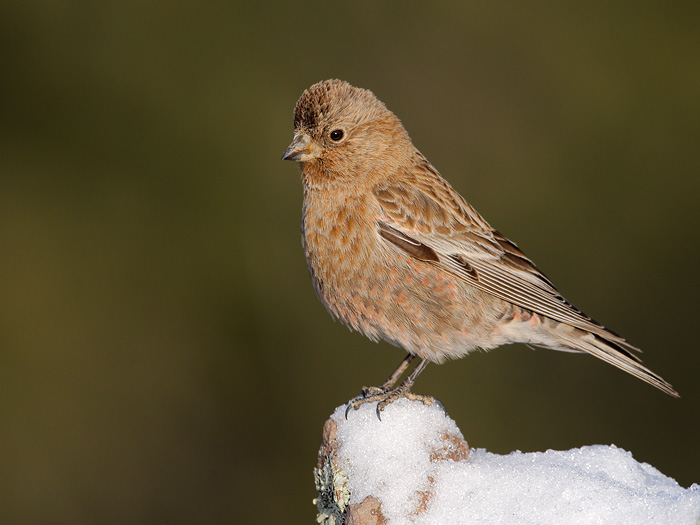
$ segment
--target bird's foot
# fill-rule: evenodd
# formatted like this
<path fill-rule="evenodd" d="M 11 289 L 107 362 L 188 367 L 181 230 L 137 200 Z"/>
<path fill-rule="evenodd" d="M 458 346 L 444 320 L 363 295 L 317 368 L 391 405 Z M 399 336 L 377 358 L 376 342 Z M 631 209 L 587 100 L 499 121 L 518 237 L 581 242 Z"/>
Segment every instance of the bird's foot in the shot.
<path fill-rule="evenodd" d="M 377 417 L 381 420 L 381 413 L 388 405 L 401 398 L 405 398 L 411 401 L 420 401 L 427 406 L 437 403 L 444 409 L 442 403 L 433 397 L 412 392 L 409 385 L 403 384 L 393 389 L 377 387 L 363 387 L 361 396 L 348 403 L 345 413 L 346 420 L 351 409 L 358 410 L 359 407 L 367 403 L 377 403 L 376 412 Z"/>

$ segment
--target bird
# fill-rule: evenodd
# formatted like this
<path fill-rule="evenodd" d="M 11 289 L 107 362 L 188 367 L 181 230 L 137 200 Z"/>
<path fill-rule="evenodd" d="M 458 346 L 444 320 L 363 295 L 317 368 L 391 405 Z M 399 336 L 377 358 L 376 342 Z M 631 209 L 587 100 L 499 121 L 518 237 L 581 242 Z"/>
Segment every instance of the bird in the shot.
<path fill-rule="evenodd" d="M 302 245 L 315 291 L 330 315 L 374 341 L 383 340 L 408 352 L 394 372 L 379 386 L 365 388 L 346 410 L 377 401 L 377 413 L 401 397 L 430 404 L 435 399 L 411 391 L 415 380 L 428 364 L 463 357 L 475 350 L 489 350 L 513 342 L 554 350 L 588 353 L 619 368 L 674 397 L 680 397 L 668 382 L 641 364 L 639 349 L 568 302 L 518 246 L 495 229 L 449 184 L 415 146 L 398 117 L 370 91 L 334 78 L 316 83 L 304 91 L 294 107 L 294 138 L 281 158 L 299 163 L 303 188 Z M 398 380 L 417 357 L 418 364 L 397 387 Z"/>

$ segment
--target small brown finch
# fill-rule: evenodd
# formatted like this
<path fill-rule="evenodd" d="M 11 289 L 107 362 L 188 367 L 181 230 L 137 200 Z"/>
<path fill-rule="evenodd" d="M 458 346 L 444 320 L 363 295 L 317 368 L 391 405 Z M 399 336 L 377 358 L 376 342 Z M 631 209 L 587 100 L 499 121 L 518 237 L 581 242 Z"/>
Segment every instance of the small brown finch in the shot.
<path fill-rule="evenodd" d="M 315 291 L 332 316 L 373 340 L 382 339 L 407 351 L 408 355 L 382 386 L 364 389 L 364 397 L 350 406 L 378 400 L 378 412 L 399 397 L 417 398 L 429 403 L 432 398 L 411 394 L 410 388 L 427 363 L 462 357 L 476 349 L 488 350 L 509 343 L 523 343 L 555 350 L 589 353 L 678 398 L 670 384 L 642 365 L 631 344 L 586 315 L 561 296 L 556 289 L 516 245 L 494 229 L 446 182 L 428 160 L 416 149 L 399 119 L 368 90 L 357 88 L 337 79 L 311 85 L 300 97 L 294 111 L 294 139 L 281 158 L 300 162 L 304 193 L 302 229 L 303 245 Z M 402 384 L 392 388 L 416 355 L 421 361 Z"/>

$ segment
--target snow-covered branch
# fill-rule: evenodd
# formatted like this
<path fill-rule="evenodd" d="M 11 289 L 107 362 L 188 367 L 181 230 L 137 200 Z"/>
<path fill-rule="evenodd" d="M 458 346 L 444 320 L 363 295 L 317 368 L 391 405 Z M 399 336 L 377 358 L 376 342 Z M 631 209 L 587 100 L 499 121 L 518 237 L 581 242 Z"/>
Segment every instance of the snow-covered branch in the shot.
<path fill-rule="evenodd" d="M 483 449 L 470 449 L 457 426 L 437 403 L 430 406 L 402 399 L 388 406 L 378 420 L 374 404 L 364 405 L 345 416 L 345 406 L 338 407 L 325 425 L 316 473 L 318 521 L 327 525 L 410 524 L 609 524 L 698 525 L 700 521 L 700 484 L 685 489 L 650 465 L 637 462 L 629 452 L 614 446 L 594 445 L 571 450 L 524 453 L 518 451 L 505 456 L 490 453 Z"/>

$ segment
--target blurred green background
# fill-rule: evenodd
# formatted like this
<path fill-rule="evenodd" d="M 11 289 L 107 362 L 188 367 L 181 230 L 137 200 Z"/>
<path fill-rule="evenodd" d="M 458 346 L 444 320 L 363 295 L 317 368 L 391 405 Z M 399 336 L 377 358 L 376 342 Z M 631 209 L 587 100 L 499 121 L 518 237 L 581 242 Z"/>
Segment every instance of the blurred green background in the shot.
<path fill-rule="evenodd" d="M 302 90 L 318 80 L 337 77 L 374 91 L 404 122 L 418 148 L 493 225 L 516 241 L 571 301 L 645 350 L 645 363 L 671 382 L 684 397 L 677 401 L 593 358 L 513 346 L 426 369 L 415 389 L 441 399 L 471 445 L 499 453 L 568 448 L 605 442 L 624 447 L 686 486 L 700 481 L 700 356 L 693 330 L 698 326 L 698 247 L 700 180 L 700 3 L 354 2 L 350 3 L 122 2 L 1 2 L 0 7 L 0 490 L 0 523 L 313 523 L 313 472 L 324 419 L 364 385 L 383 381 L 404 353 L 386 344 L 374 344 L 331 320 L 313 293 L 300 245 L 301 186 L 297 166 L 279 160 L 292 137 L 292 109 Z"/>

